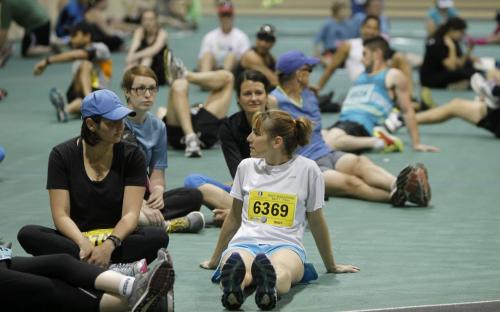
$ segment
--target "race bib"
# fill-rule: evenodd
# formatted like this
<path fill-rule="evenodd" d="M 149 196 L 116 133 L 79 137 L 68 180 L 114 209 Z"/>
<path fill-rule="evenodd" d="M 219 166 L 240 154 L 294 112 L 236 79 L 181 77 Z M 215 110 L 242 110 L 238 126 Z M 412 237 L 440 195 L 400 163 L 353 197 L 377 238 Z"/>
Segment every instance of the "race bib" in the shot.
<path fill-rule="evenodd" d="M 111 229 L 98 229 L 90 231 L 84 232 L 81 233 L 88 239 L 96 246 L 102 245 L 109 235 L 111 235 L 113 228 L 109 228 Z"/>
<path fill-rule="evenodd" d="M 353 105 L 364 104 L 369 103 L 370 100 L 375 87 L 375 85 L 373 84 L 370 84 L 366 85 L 361 85 L 355 86 L 350 88 L 343 105 Z"/>
<path fill-rule="evenodd" d="M 294 222 L 295 214 L 297 203 L 297 195 L 271 192 L 252 190 L 249 195 L 248 215 L 248 219 L 254 221 L 269 224 L 274 226 L 289 227 L 293 226 Z"/>
<path fill-rule="evenodd" d="M 0 246 L 0 261 L 5 260 L 11 259 L 12 255 L 12 250 L 9 248 L 4 247 Z"/>

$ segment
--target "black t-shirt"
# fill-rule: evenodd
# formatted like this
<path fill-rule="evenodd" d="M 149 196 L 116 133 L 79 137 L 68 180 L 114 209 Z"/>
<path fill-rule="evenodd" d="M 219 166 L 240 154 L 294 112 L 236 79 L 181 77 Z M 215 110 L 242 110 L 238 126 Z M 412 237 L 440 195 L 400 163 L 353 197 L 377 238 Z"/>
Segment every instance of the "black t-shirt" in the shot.
<path fill-rule="evenodd" d="M 108 174 L 102 181 L 91 181 L 86 172 L 84 167 L 82 142 L 80 138 L 73 138 L 53 148 L 49 157 L 47 183 L 47 189 L 64 189 L 69 191 L 70 197 L 70 217 L 74 221 L 81 231 L 85 231 L 102 228 L 113 228 L 121 218 L 124 192 L 125 186 L 146 186 L 147 174 L 145 159 L 142 152 L 138 146 L 127 142 L 121 142 L 114 145 L 112 165 Z"/>
<path fill-rule="evenodd" d="M 449 49 L 442 39 L 431 38 L 426 42 L 426 47 L 424 59 L 421 68 L 421 73 L 427 75 L 431 75 L 436 72 L 449 71 L 444 67 L 443 61 L 448 57 L 449 53 Z M 457 56 L 460 57 L 462 56 L 462 51 L 460 45 L 454 41 L 456 49 Z"/>
<path fill-rule="evenodd" d="M 223 122 L 219 130 L 219 136 L 225 160 L 231 175 L 234 179 L 239 163 L 244 159 L 250 157 L 250 152 L 249 145 L 246 139 L 251 132 L 251 128 L 247 120 L 244 112 L 241 111 L 232 115 Z"/>

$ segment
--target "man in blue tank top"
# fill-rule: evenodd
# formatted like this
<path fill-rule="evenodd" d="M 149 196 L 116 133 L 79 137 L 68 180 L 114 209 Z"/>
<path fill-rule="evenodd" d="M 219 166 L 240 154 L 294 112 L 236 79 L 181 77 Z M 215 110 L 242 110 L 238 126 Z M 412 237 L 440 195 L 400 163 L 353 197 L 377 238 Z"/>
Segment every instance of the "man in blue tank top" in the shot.
<path fill-rule="evenodd" d="M 408 80 L 400 70 L 393 68 L 388 68 L 387 63 L 390 52 L 390 48 L 386 40 L 380 36 L 364 40 L 363 55 L 363 63 L 365 70 L 354 82 L 347 95 L 342 107 L 339 120 L 323 134 L 326 143 L 334 149 L 343 151 L 358 152 L 365 150 L 375 150 L 389 152 L 403 152 L 403 144 L 401 140 L 391 135 L 378 126 L 382 125 L 396 104 L 401 111 L 412 142 L 412 146 L 415 151 L 426 152 L 437 151 L 437 147 L 421 144 L 413 107 L 410 98 Z"/>
<path fill-rule="evenodd" d="M 308 57 L 299 51 L 289 51 L 280 56 L 276 66 L 278 74 L 279 86 L 270 95 L 268 99 L 268 107 L 277 107 L 282 110 L 289 112 L 294 118 L 305 117 L 310 119 L 314 125 L 312 136 L 309 144 L 297 150 L 298 154 L 316 161 L 323 175 L 325 182 L 325 195 L 330 196 L 340 196 L 356 198 L 370 201 L 389 202 L 395 206 L 403 206 L 407 200 L 423 207 L 429 204 L 431 195 L 428 180 L 427 171 L 422 164 L 405 167 L 399 174 L 397 178 L 365 157 L 333 150 L 324 141 L 321 132 L 321 116 L 317 98 L 309 88 L 310 73 L 315 65 L 319 63 L 319 59 Z"/>

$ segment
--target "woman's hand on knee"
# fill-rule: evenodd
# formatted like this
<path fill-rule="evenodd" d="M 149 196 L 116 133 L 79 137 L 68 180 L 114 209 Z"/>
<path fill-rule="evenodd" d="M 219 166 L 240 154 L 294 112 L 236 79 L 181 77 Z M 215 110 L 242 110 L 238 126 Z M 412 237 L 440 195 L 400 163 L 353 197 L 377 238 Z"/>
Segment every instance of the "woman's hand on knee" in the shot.
<path fill-rule="evenodd" d="M 85 238 L 79 245 L 80 250 L 79 254 L 80 260 L 85 261 L 89 260 L 88 259 L 91 255 L 94 248 L 94 246 L 89 240 Z"/>

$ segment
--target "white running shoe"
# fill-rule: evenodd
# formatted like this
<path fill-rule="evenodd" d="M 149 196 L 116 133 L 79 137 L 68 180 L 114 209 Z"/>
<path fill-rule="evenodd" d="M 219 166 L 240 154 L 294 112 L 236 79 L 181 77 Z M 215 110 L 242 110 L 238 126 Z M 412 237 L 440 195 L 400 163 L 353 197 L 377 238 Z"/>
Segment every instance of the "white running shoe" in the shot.
<path fill-rule="evenodd" d="M 488 107 L 492 109 L 496 109 L 500 108 L 500 98 L 492 95 L 492 90 L 494 86 L 494 82 L 488 81 L 479 73 L 475 73 L 471 78 L 470 82 L 471 86 L 475 93 L 481 97 L 483 97 Z"/>

